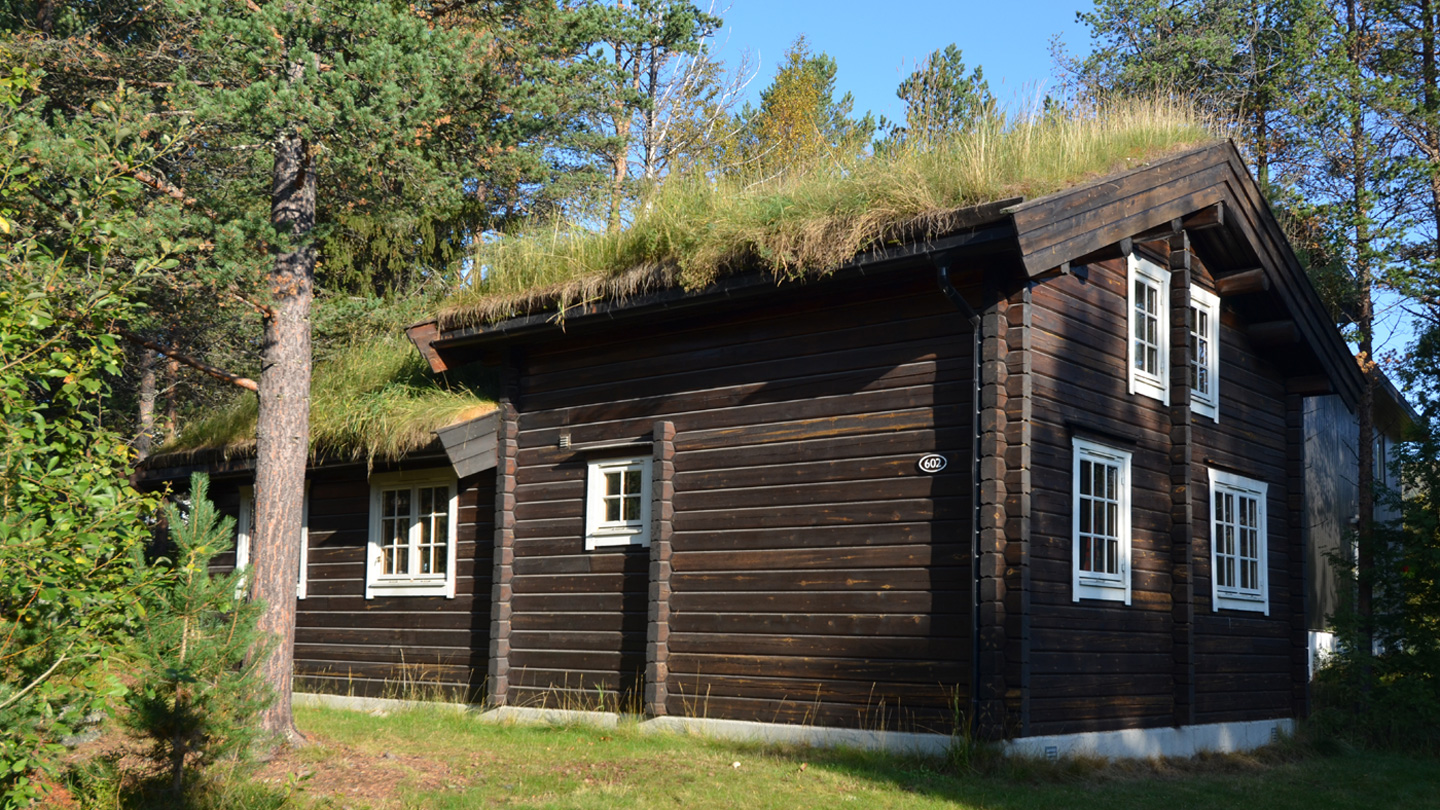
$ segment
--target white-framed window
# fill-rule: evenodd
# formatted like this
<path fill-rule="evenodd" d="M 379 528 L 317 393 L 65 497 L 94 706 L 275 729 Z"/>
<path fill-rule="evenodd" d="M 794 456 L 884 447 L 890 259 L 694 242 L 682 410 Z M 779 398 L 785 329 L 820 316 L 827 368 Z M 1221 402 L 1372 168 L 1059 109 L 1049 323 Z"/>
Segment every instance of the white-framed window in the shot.
<path fill-rule="evenodd" d="M 1268 484 L 1210 468 L 1212 594 L 1213 610 L 1230 609 L 1269 613 L 1268 595 L 1266 505 Z"/>
<path fill-rule="evenodd" d="M 1131 603 L 1130 557 L 1131 553 L 1131 453 L 1080 438 L 1073 438 L 1073 600 L 1094 599 Z"/>
<path fill-rule="evenodd" d="M 651 458 L 641 457 L 595 460 L 589 462 L 587 472 L 586 522 L 585 545 L 587 550 L 608 546 L 627 545 L 649 546 L 650 533 Z"/>
<path fill-rule="evenodd" d="M 1197 414 L 1219 421 L 1219 324 L 1220 300 L 1216 295 L 1196 286 L 1192 286 L 1190 291 L 1191 303 L 1190 345 L 1191 395 L 1191 408 Z"/>
<path fill-rule="evenodd" d="M 1170 327 L 1169 272 L 1147 259 L 1131 254 L 1128 261 L 1129 319 L 1129 392 L 1157 398 L 1169 405 L 1169 331 Z"/>
<path fill-rule="evenodd" d="M 371 501 L 366 573 L 366 599 L 378 596 L 455 596 L 456 540 L 458 525 L 458 482 L 452 471 L 436 470 L 371 475 Z"/>
<path fill-rule="evenodd" d="M 243 569 L 249 565 L 253 533 L 255 511 L 253 486 L 241 486 L 239 490 L 239 508 L 235 547 L 236 569 Z M 308 537 L 309 481 L 305 482 L 305 492 L 302 504 L 302 521 L 296 594 L 298 599 L 306 599 L 308 584 Z M 244 581 L 237 587 L 237 597 L 243 595 Z"/>

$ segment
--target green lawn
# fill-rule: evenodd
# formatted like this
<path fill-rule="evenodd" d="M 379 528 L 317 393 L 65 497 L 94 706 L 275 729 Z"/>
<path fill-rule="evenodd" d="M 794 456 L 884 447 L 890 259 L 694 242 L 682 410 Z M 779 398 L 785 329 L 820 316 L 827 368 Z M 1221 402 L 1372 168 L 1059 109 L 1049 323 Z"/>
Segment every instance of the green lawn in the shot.
<path fill-rule="evenodd" d="M 459 713 L 420 709 L 380 717 L 346 710 L 299 710 L 298 721 L 315 743 L 267 764 L 259 777 L 275 784 L 298 783 L 298 804 L 321 808 L 470 808 L 495 806 L 577 808 L 829 808 L 1094 808 L 1098 810 L 1216 808 L 1323 810 L 1327 808 L 1440 808 L 1440 762 L 1355 751 L 1323 756 L 1291 748 L 1242 757 L 1213 757 L 1196 761 L 1104 766 L 1094 763 L 1009 763 L 991 766 L 985 775 L 959 774 L 937 762 L 852 751 L 759 747 L 680 736 L 643 734 L 633 729 L 560 728 L 489 725 Z"/>

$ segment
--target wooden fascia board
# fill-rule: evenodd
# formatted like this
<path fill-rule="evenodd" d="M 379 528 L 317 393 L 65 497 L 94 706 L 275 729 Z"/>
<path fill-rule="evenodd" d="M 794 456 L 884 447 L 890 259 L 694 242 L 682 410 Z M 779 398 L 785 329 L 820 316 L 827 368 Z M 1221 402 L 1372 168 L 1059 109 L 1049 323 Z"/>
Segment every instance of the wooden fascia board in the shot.
<path fill-rule="evenodd" d="M 1224 189 L 1219 182 L 1226 163 L 1225 144 L 1216 143 L 1183 152 L 1169 158 L 1011 208 L 1024 269 L 1034 279 L 1063 263 L 1223 201 Z"/>
<path fill-rule="evenodd" d="M 1226 226 L 1238 229 L 1255 251 L 1273 282 L 1272 289 L 1296 323 L 1306 341 L 1315 352 L 1335 386 L 1336 391 L 1353 411 L 1358 403 L 1363 379 L 1351 353 L 1335 327 L 1325 315 L 1325 308 L 1258 187 L 1251 178 L 1242 158 L 1232 144 L 1227 143 L 1225 148 L 1230 175 L 1227 182 L 1234 215 Z"/>
<path fill-rule="evenodd" d="M 464 422 L 439 428 L 435 432 L 458 478 L 464 478 L 497 466 L 497 438 L 499 427 L 499 411 L 497 410 Z"/>
<path fill-rule="evenodd" d="M 705 290 L 694 292 L 681 289 L 667 289 L 619 302 L 599 302 L 572 309 L 562 319 L 552 311 L 516 317 L 481 327 L 465 327 L 442 333 L 429 343 L 433 351 L 445 355 L 462 348 L 503 341 L 535 333 L 579 330 L 597 324 L 650 315 L 662 311 L 670 312 L 774 294 L 777 288 L 858 278 L 873 273 L 910 265 L 936 255 L 981 250 L 999 244 L 1009 245 L 1014 239 L 1009 218 L 1004 212 L 1014 205 L 1014 199 L 974 207 L 976 222 L 963 231 L 936 238 L 873 249 L 823 276 L 791 282 L 779 282 L 769 273 L 754 273 L 721 280 Z"/>
<path fill-rule="evenodd" d="M 1335 383 L 1336 389 L 1353 409 L 1362 380 L 1347 347 L 1324 313 L 1325 309 L 1233 143 L 1226 140 L 1189 150 L 1164 160 L 1010 208 L 1025 271 L 1034 279 L 1069 261 L 1217 203 L 1230 207 L 1225 226 L 1246 240 L 1258 256 L 1281 301 Z"/>

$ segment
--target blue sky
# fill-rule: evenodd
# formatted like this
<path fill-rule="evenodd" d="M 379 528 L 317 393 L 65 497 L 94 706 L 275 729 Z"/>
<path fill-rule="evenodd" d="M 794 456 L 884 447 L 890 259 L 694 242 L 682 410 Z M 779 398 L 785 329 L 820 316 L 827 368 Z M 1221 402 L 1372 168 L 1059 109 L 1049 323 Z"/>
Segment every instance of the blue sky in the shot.
<path fill-rule="evenodd" d="M 803 33 L 814 51 L 827 53 L 837 61 L 837 91 L 853 93 L 857 114 L 868 110 L 895 120 L 904 114 L 894 90 L 926 54 L 954 43 L 962 50 L 967 66 L 981 66 L 996 99 L 1012 110 L 1033 107 L 1055 84 L 1050 42 L 1058 34 L 1072 56 L 1089 53 L 1089 29 L 1076 21 L 1076 13 L 1094 8 L 1091 0 L 987 0 L 888 0 L 860 2 L 853 0 L 731 0 L 729 9 L 716 12 L 724 18 L 724 26 L 715 39 L 721 57 L 733 65 L 747 49 L 760 68 L 746 92 L 752 104 L 769 83 L 785 50 Z M 1399 350 L 1411 339 L 1412 325 L 1393 296 L 1381 296 L 1377 304 L 1377 339 L 1384 349 Z M 723 9 L 725 0 L 716 0 L 716 9 Z"/>
<path fill-rule="evenodd" d="M 927 54 L 954 42 L 963 52 L 967 66 L 981 65 L 992 91 L 1003 104 L 1029 106 L 1053 84 L 1050 37 L 1059 33 L 1073 53 L 1087 51 L 1089 39 L 1085 28 L 1075 22 L 1076 12 L 1094 7 L 1085 0 L 1011 0 L 1007 2 L 960 0 L 892 0 L 877 2 L 801 0 L 730 0 L 732 4 L 722 15 L 726 24 L 716 39 L 722 57 L 732 63 L 748 48 L 760 63 L 759 73 L 748 89 L 752 101 L 767 86 L 786 48 L 803 33 L 815 51 L 828 53 L 838 64 L 837 88 L 854 93 L 857 113 L 867 109 L 894 119 L 901 111 L 894 93 L 898 84 Z"/>

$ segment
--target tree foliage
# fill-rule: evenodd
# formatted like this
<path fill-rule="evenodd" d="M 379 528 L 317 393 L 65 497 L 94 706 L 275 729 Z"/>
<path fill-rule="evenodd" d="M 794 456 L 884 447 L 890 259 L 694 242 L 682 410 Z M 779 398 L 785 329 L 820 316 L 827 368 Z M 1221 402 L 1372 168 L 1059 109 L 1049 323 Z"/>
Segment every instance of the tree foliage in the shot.
<path fill-rule="evenodd" d="M 905 118 L 902 124 L 882 121 L 881 129 L 888 130 L 887 140 L 896 143 L 933 143 L 952 134 L 966 131 L 978 121 L 996 114 L 996 103 L 980 66 L 967 71 L 960 48 L 953 44 L 933 52 L 898 86 L 897 95 L 905 104 Z"/>
<path fill-rule="evenodd" d="M 866 148 L 876 127 L 875 119 L 868 112 L 858 119 L 854 117 L 854 100 L 849 92 L 836 96 L 836 61 L 824 53 L 812 53 L 804 36 L 796 40 L 786 52 L 771 84 L 763 90 L 757 108 L 748 104 L 741 110 L 732 164 L 746 173 L 773 174 L 782 173 L 788 168 L 807 166 L 826 159 L 855 156 Z"/>
<path fill-rule="evenodd" d="M 152 756 L 169 771 L 171 793 L 181 793 L 187 768 L 203 767 L 228 754 L 245 755 L 258 734 L 253 720 L 272 698 L 253 667 L 257 649 L 268 642 L 255 629 L 263 604 L 238 598 L 243 588 L 244 570 L 218 577 L 209 573 L 213 557 L 233 547 L 234 519 L 220 516 L 208 498 L 208 476 L 195 473 L 183 505 L 170 503 L 165 508 L 173 556 L 150 565 L 146 571 L 164 584 L 145 593 L 149 618 L 137 631 L 132 653 L 136 665 L 136 683 L 127 696 L 126 725 L 150 739 L 154 747 Z"/>
<path fill-rule="evenodd" d="M 129 486 L 130 454 L 125 440 L 104 425 L 99 407 L 111 379 L 119 373 L 124 354 L 103 324 L 134 306 L 126 294 L 130 279 L 163 270 L 173 261 L 150 253 L 155 243 L 131 215 L 144 198 L 125 170 L 148 165 L 156 149 L 124 125 L 124 97 L 96 101 L 93 120 L 49 124 L 39 115 L 45 100 L 34 95 L 35 79 L 20 67 L 0 79 L 0 301 L 0 609 L 0 806 L 25 806 L 35 796 L 37 774 L 53 768 L 62 752 L 60 740 L 93 718 L 124 687 L 104 660 L 122 645 L 142 613 L 137 597 L 150 582 L 136 563 L 150 536 L 147 521 L 158 504 Z M 130 276 L 117 274 L 115 265 L 127 266 Z"/>

